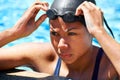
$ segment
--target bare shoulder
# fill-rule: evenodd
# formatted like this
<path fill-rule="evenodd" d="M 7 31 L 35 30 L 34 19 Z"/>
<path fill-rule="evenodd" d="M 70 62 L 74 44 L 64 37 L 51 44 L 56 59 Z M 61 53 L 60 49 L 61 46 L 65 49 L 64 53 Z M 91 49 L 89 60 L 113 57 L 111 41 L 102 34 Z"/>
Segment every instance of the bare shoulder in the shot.
<path fill-rule="evenodd" d="M 53 48 L 52 49 L 52 44 L 50 42 L 46 43 L 42 43 L 38 42 L 40 43 L 36 42 L 31 42 L 33 43 L 26 43 L 22 44 L 22 45 L 25 50 L 23 51 L 26 51 L 26 55 L 29 56 L 33 56 L 31 57 L 38 56 L 39 56 L 40 59 L 40 57 L 43 58 L 51 55 L 55 55 L 55 52 Z"/>
<path fill-rule="evenodd" d="M 117 72 L 109 58 L 108 59 L 107 54 L 106 56 L 104 52 L 103 54 L 101 62 L 101 66 L 100 73 L 102 76 L 103 74 L 105 78 L 105 75 L 107 77 L 111 80 L 118 80 L 119 77 Z"/>
<path fill-rule="evenodd" d="M 27 45 L 25 44 L 24 48 L 25 46 L 29 47 L 31 47 L 27 49 L 31 51 L 28 52 L 31 52 L 26 54 L 29 62 L 30 62 L 29 68 L 30 67 L 36 71 L 40 71 L 41 73 L 41 69 L 43 71 L 45 71 L 44 69 L 45 67 L 46 66 L 51 68 L 48 68 L 49 70 L 46 71 L 51 72 L 52 71 L 48 71 L 51 69 L 52 64 L 53 66 L 57 58 L 57 56 L 51 44 L 52 43 L 27 43 Z"/>

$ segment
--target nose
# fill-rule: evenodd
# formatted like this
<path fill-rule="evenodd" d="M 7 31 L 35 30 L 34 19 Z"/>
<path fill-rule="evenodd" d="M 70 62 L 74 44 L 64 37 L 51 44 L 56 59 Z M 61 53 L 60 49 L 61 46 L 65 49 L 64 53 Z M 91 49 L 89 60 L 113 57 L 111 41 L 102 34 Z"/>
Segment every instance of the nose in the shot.
<path fill-rule="evenodd" d="M 68 48 L 68 44 L 66 42 L 64 38 L 61 38 L 59 41 L 58 45 L 58 49 L 63 50 Z"/>

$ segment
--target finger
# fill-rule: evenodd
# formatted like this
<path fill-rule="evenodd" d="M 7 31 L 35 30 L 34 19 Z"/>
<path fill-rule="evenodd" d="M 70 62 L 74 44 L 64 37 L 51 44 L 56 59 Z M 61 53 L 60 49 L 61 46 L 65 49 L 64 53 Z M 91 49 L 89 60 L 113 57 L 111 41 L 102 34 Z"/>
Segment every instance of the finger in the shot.
<path fill-rule="evenodd" d="M 30 12 L 27 13 L 31 14 L 32 17 L 34 17 L 38 14 L 39 10 L 47 11 L 48 7 L 47 9 L 46 3 L 45 6 L 41 5 L 34 5 L 31 9 L 30 7 Z"/>
<path fill-rule="evenodd" d="M 93 9 L 94 11 L 94 7 L 90 4 L 92 2 L 85 1 L 84 5 L 82 6 L 84 6 L 88 9 L 92 11 Z"/>
<path fill-rule="evenodd" d="M 49 5 L 47 2 L 42 2 L 38 1 L 40 2 L 35 2 L 32 7 L 37 6 L 39 6 L 44 7 L 44 8 L 46 11 Z"/>
<path fill-rule="evenodd" d="M 46 16 L 48 15 L 44 14 L 36 21 L 35 25 L 36 23 L 36 27 L 37 27 L 48 17 Z"/>
<path fill-rule="evenodd" d="M 83 10 L 81 5 L 79 5 L 76 10 L 75 14 L 76 16 L 83 15 Z"/>
<path fill-rule="evenodd" d="M 37 15 L 39 10 L 36 10 L 41 8 L 41 6 L 35 6 L 30 8 L 24 13 L 24 14 L 22 18 L 20 19 L 25 19 L 26 21 L 26 22 L 30 20 L 31 18 L 35 19 L 36 15 Z"/>
<path fill-rule="evenodd" d="M 96 5 L 91 2 L 88 3 L 92 6 L 90 7 L 92 7 L 96 10 L 101 13 L 102 16 L 103 14 L 103 10 L 102 12 L 101 8 L 97 7 Z"/>
<path fill-rule="evenodd" d="M 87 1 L 84 1 L 78 8 L 80 9 L 78 10 L 82 12 L 81 14 L 80 12 L 78 13 L 79 15 L 82 14 L 84 15 L 87 10 L 88 12 L 88 9 L 86 5 Z"/>
<path fill-rule="evenodd" d="M 91 7 L 97 8 L 97 6 L 91 2 L 88 3 L 92 6 Z"/>
<path fill-rule="evenodd" d="M 34 3 L 27 11 L 26 10 L 22 18 L 23 19 L 25 19 L 27 23 L 28 20 L 30 20 L 30 18 L 36 19 L 35 18 L 39 11 L 40 10 L 46 11 L 46 8 L 40 4 L 44 4 L 40 2 L 38 4 Z M 45 3 L 46 6 L 49 4 Z"/>
<path fill-rule="evenodd" d="M 84 9 L 81 7 L 85 6 L 84 7 L 87 5 L 85 4 L 89 2 L 85 1 L 80 5 L 79 5 L 77 9 L 76 10 L 75 16 L 76 14 L 76 16 L 83 15 Z M 87 7 L 86 6 L 86 8 L 87 8 Z"/>
<path fill-rule="evenodd" d="M 78 16 L 81 14 L 83 14 L 83 12 L 81 8 L 81 6 L 79 6 L 76 10 L 75 15 Z"/>
<path fill-rule="evenodd" d="M 102 10 L 100 10 L 102 9 L 98 7 L 94 4 L 90 2 L 88 3 L 92 5 L 91 6 L 95 8 L 96 9 L 96 13 L 100 15 L 101 18 L 99 19 L 102 19 L 102 25 L 103 23 L 103 14 L 104 14 Z"/>
<path fill-rule="evenodd" d="M 49 4 L 46 2 L 43 3 L 45 4 L 42 4 L 45 8 L 47 12 Z"/>
<path fill-rule="evenodd" d="M 95 10 L 98 10 L 102 12 L 101 8 L 97 7 L 96 5 L 91 2 L 88 3 L 93 7 L 97 9 Z"/>

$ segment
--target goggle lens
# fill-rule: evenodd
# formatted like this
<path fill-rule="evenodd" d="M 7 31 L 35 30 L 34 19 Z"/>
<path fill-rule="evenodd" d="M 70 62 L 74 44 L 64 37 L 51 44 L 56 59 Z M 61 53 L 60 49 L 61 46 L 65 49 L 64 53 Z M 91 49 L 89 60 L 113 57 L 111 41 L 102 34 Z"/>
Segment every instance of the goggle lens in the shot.
<path fill-rule="evenodd" d="M 85 26 L 85 23 L 84 16 L 76 16 L 72 13 L 69 12 L 64 14 L 65 15 L 58 15 L 56 10 L 54 9 L 49 9 L 46 13 L 49 19 L 54 20 L 58 18 L 58 16 L 62 18 L 64 20 L 62 21 L 68 22 L 72 22 L 79 21 L 83 23 Z"/>

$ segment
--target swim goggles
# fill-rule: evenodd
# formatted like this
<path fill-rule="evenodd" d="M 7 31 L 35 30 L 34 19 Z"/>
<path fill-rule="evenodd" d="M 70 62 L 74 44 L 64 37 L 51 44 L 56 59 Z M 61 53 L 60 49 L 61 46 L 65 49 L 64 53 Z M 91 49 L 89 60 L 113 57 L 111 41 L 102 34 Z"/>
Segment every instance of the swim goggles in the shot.
<path fill-rule="evenodd" d="M 49 9 L 46 13 L 48 17 L 50 20 L 54 20 L 58 18 L 59 17 L 61 17 L 62 18 L 64 22 L 72 22 L 79 21 L 83 23 L 84 25 L 85 23 L 84 16 L 80 15 L 82 16 L 75 16 L 73 12 L 71 11 L 67 11 L 63 14 L 62 15 L 58 14 L 56 9 Z"/>
<path fill-rule="evenodd" d="M 83 15 L 79 16 L 75 16 L 73 12 L 71 11 L 66 11 L 64 14 L 60 15 L 58 14 L 56 9 L 52 8 L 53 9 L 49 9 L 46 13 L 47 17 L 51 20 L 54 20 L 58 18 L 59 17 L 61 17 L 62 18 L 64 22 L 68 22 L 68 23 L 72 22 L 79 21 L 85 26 L 86 26 L 85 20 Z M 115 38 L 113 33 L 108 24 L 107 23 L 107 22 L 104 16 L 103 15 L 103 19 L 106 26 L 110 32 L 113 37 L 114 38 Z"/>

